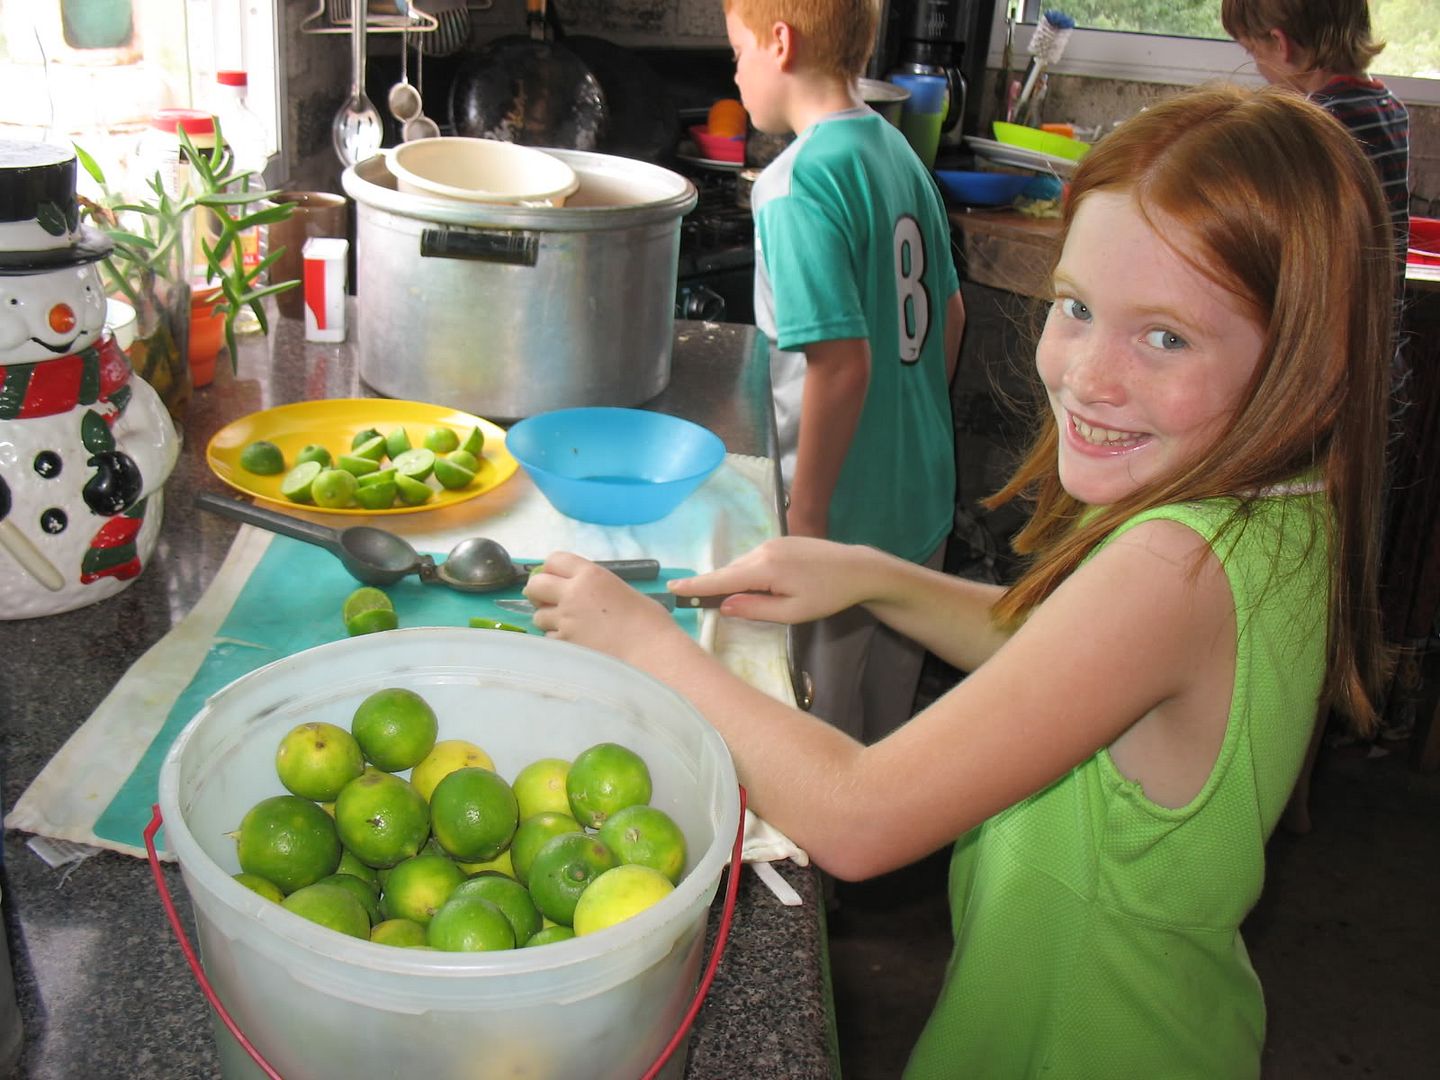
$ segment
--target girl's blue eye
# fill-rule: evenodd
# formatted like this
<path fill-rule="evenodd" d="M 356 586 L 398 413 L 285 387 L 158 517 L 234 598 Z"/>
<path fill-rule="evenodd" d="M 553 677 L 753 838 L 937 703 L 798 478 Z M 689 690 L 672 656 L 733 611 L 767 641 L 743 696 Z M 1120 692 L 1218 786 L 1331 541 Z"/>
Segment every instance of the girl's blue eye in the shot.
<path fill-rule="evenodd" d="M 1084 321 L 1088 321 L 1092 318 L 1090 310 L 1083 302 L 1071 297 L 1064 297 L 1058 302 L 1062 312 L 1066 317 Z"/>
<path fill-rule="evenodd" d="M 1163 350 L 1177 350 L 1186 348 L 1189 344 L 1178 335 L 1168 330 L 1158 329 L 1148 332 L 1145 336 L 1146 343 L 1155 348 Z"/>

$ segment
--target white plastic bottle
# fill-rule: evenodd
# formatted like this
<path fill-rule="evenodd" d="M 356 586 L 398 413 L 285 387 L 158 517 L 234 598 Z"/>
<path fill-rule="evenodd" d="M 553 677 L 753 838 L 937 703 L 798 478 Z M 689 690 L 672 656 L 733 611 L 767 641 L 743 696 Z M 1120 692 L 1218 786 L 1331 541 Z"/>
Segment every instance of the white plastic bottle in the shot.
<path fill-rule="evenodd" d="M 248 76 L 243 70 L 225 70 L 216 73 L 215 114 L 220 122 L 221 135 L 234 154 L 236 169 L 252 170 L 254 174 L 245 182 L 248 188 L 259 191 L 265 189 L 263 173 L 268 157 L 268 136 L 264 124 L 247 103 Z M 259 264 L 267 247 L 263 226 L 258 226 L 241 235 L 240 244 L 246 268 L 250 270 Z M 234 325 L 238 333 L 259 331 L 258 319 L 247 307 L 238 314 Z M 236 208 L 236 213 L 250 214 L 259 209 L 257 204 Z"/>

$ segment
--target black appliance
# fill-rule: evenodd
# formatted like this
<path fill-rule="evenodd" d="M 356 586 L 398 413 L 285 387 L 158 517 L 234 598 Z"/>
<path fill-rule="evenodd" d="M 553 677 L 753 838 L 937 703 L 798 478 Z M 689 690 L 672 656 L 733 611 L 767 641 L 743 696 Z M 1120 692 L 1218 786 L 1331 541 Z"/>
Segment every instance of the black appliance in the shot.
<path fill-rule="evenodd" d="M 960 132 L 974 133 L 978 125 L 981 94 L 977 90 L 983 86 L 991 22 L 997 0 L 890 0 L 872 69 L 880 78 L 891 73 L 933 74 L 945 77 L 950 83 L 950 104 L 942 128 L 942 143 L 957 142 Z"/>
<path fill-rule="evenodd" d="M 755 256 L 752 213 L 737 203 L 738 172 L 678 161 L 669 166 L 687 176 L 698 189 L 697 206 L 681 220 L 677 273 L 676 318 L 753 324 Z"/>

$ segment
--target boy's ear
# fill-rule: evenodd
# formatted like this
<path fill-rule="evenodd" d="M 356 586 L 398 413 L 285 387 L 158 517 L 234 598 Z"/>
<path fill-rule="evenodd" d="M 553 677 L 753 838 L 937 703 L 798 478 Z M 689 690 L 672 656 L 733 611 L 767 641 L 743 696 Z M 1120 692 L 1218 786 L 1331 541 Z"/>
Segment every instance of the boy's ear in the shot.
<path fill-rule="evenodd" d="M 1301 51 L 1299 47 L 1293 39 L 1280 28 L 1271 28 L 1266 35 L 1275 51 L 1274 54 L 1277 60 L 1288 66 L 1297 66 L 1299 55 Z"/>
<path fill-rule="evenodd" d="M 783 71 L 793 64 L 795 56 L 795 42 L 793 26 L 783 21 L 778 21 L 772 24 L 770 38 L 768 44 L 775 56 L 778 65 Z"/>

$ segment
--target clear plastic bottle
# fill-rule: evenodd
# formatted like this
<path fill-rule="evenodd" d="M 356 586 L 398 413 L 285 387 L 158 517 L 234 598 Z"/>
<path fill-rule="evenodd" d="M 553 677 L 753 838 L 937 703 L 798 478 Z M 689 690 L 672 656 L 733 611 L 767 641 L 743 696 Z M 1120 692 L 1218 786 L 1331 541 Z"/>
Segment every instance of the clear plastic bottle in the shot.
<path fill-rule="evenodd" d="M 268 159 L 268 136 L 265 126 L 259 117 L 247 104 L 248 76 L 243 70 L 225 70 L 216 73 L 215 114 L 220 122 L 221 135 L 232 151 L 237 170 L 251 170 L 254 174 L 244 182 L 250 190 L 265 190 L 263 171 Z M 245 267 L 250 271 L 260 263 L 267 247 L 264 226 L 256 226 L 240 236 L 240 243 Z M 238 313 L 234 326 L 238 333 L 259 331 L 258 319 L 247 307 Z M 251 205 L 234 209 L 237 214 L 253 213 L 259 206 Z"/>

